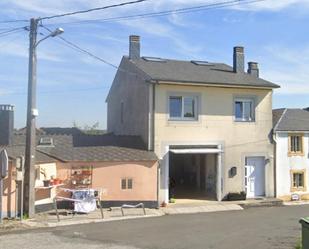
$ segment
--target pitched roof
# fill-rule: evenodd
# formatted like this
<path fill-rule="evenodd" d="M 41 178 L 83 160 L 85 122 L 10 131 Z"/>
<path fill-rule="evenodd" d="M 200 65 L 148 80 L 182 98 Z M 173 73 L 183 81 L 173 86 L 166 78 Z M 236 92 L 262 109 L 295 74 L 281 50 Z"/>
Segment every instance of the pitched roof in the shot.
<path fill-rule="evenodd" d="M 58 160 L 66 162 L 69 161 L 155 161 L 157 158 L 154 152 L 147 151 L 141 138 L 137 136 L 117 136 L 112 134 L 96 135 L 89 135 L 76 128 L 42 128 L 37 130 L 37 140 L 36 155 L 38 162 L 52 160 Z M 16 132 L 13 140 L 13 146 L 7 148 L 10 156 L 15 157 L 24 154 L 25 134 L 25 130 L 22 129 Z M 53 146 L 43 146 L 39 145 L 39 139 L 48 137 L 53 139 Z"/>
<path fill-rule="evenodd" d="M 273 110 L 273 123 L 274 131 L 309 131 L 309 111 L 307 111 L 303 109 L 291 109 L 285 108 L 287 109 L 279 109 Z"/>
<path fill-rule="evenodd" d="M 246 73 L 235 73 L 232 67 L 223 63 L 208 63 L 201 65 L 197 65 L 200 63 L 195 63 L 191 61 L 172 60 L 168 59 L 161 59 L 164 61 L 154 61 L 145 59 L 146 57 L 131 60 L 127 57 L 123 58 L 131 63 L 132 63 L 150 77 L 153 81 L 166 81 L 176 83 L 190 83 L 207 84 L 216 85 L 239 86 L 269 88 L 278 88 L 281 86 Z"/>

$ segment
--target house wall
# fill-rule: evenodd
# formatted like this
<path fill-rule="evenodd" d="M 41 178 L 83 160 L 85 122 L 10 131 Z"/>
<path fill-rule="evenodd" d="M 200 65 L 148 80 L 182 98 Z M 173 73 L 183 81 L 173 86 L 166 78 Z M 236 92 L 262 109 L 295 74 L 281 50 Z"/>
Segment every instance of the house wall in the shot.
<path fill-rule="evenodd" d="M 15 208 L 16 198 L 16 183 L 15 185 L 16 170 L 15 166 L 12 161 L 11 162 L 10 160 L 9 165 L 8 177 L 5 178 L 3 182 L 4 190 L 2 201 L 2 207 L 3 217 L 7 217 L 12 218 L 10 217 L 15 217 L 15 213 L 16 207 Z"/>
<path fill-rule="evenodd" d="M 160 84 L 156 86 L 155 105 L 155 131 L 154 135 L 155 145 L 155 152 L 163 162 L 169 145 L 183 144 L 187 145 L 210 144 L 218 144 L 222 145 L 223 152 L 222 157 L 222 177 L 223 181 L 222 192 L 223 196 L 229 192 L 240 191 L 244 191 L 244 168 L 246 156 L 264 156 L 268 163 L 266 165 L 266 196 L 274 196 L 273 165 L 273 146 L 270 142 L 269 137 L 272 127 L 272 90 L 210 87 L 200 86 L 186 86 L 167 84 Z M 199 97 L 198 110 L 199 115 L 197 121 L 168 121 L 168 96 L 172 93 L 192 93 Z M 256 106 L 255 111 L 255 122 L 234 122 L 234 97 L 254 97 Z M 234 166 L 237 167 L 237 175 L 233 177 L 229 177 L 228 171 Z M 169 170 L 161 167 L 161 175 L 160 180 L 166 179 L 165 173 Z M 161 183 L 160 200 L 164 200 L 162 191 L 166 191 L 166 186 Z"/>
<path fill-rule="evenodd" d="M 129 63 L 127 58 L 123 58 L 114 80 L 109 94 L 107 98 L 107 128 L 108 132 L 112 132 L 117 135 L 136 135 L 141 136 L 145 143 L 148 144 L 149 114 L 149 92 L 151 89 L 149 84 L 145 83 L 146 77 L 144 73 L 140 71 L 131 63 Z M 121 103 L 123 103 L 123 122 L 121 122 Z"/>
<path fill-rule="evenodd" d="M 92 166 L 93 168 L 91 188 L 103 190 L 101 198 L 102 198 L 103 202 L 115 202 L 132 201 L 157 202 L 157 162 L 151 161 L 142 161 L 140 162 L 95 162 L 91 163 L 87 162 L 81 162 L 61 163 L 57 164 L 57 177 L 63 180 L 66 185 L 65 187 L 72 187 L 71 182 L 72 167 Z M 121 178 L 133 178 L 133 189 L 121 190 Z"/>
<path fill-rule="evenodd" d="M 55 197 L 57 193 L 57 189 L 55 188 L 42 189 L 43 184 L 43 180 L 45 180 L 45 175 L 41 173 L 45 171 L 46 176 L 46 180 L 50 180 L 52 177 L 56 177 L 57 176 L 57 172 L 56 163 L 44 163 L 42 164 L 37 164 L 36 167 L 41 169 L 38 178 L 35 182 L 35 205 L 39 205 L 52 203 L 53 202 L 53 198 Z"/>
<path fill-rule="evenodd" d="M 289 146 L 288 132 L 277 132 L 276 135 L 276 184 L 277 196 L 282 199 L 291 200 L 291 186 L 292 182 L 291 175 L 291 170 L 306 170 L 305 179 L 305 183 L 307 186 L 307 191 L 297 191 L 296 193 L 302 195 L 309 194 L 308 183 L 309 185 L 309 157 L 308 159 L 309 151 L 309 134 L 308 132 L 304 134 L 304 139 L 303 143 L 304 149 L 304 156 L 288 156 Z M 308 198 L 308 196 L 304 198 Z"/>

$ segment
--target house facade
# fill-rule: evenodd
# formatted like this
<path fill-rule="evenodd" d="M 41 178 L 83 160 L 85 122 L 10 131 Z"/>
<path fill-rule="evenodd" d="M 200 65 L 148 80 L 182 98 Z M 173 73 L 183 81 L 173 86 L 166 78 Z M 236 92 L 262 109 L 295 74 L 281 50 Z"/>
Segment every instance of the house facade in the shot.
<path fill-rule="evenodd" d="M 273 111 L 274 119 L 274 126 L 273 133 L 275 145 L 276 165 L 276 196 L 281 199 L 285 200 L 298 199 L 309 199 L 309 191 L 308 187 L 309 173 L 309 111 L 301 109 L 278 109 Z"/>
<path fill-rule="evenodd" d="M 254 62 L 249 62 L 249 68 L 245 73 L 244 47 L 235 47 L 233 53 L 233 67 L 222 63 L 212 63 L 204 61 L 183 61 L 140 56 L 140 37 L 130 35 L 129 56 L 123 57 L 107 98 L 108 112 L 108 131 L 118 135 L 139 135 L 160 160 L 159 195 L 160 202 L 168 202 L 170 197 L 183 198 L 206 198 L 220 200 L 224 199 L 228 193 L 246 191 L 248 198 L 262 196 L 274 196 L 274 163 L 273 146 L 270 139 L 270 134 L 272 127 L 272 92 L 278 85 L 259 78 L 258 64 Z"/>

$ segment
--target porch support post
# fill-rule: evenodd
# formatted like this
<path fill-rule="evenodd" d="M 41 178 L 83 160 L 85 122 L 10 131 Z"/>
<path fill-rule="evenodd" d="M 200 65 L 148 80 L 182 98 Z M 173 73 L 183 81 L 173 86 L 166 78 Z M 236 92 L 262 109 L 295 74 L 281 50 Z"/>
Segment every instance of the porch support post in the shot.
<path fill-rule="evenodd" d="M 222 183 L 223 185 L 222 170 L 222 152 L 219 152 L 217 155 L 217 182 L 216 186 L 217 200 L 220 201 L 222 200 L 222 192 L 223 188 Z M 222 150 L 222 146 L 220 145 L 218 145 L 218 149 Z"/>
<path fill-rule="evenodd" d="M 164 183 L 164 200 L 167 205 L 169 202 L 169 146 L 166 146 L 165 153 L 164 158 L 163 156 L 164 168 L 164 177 L 163 175 Z"/>

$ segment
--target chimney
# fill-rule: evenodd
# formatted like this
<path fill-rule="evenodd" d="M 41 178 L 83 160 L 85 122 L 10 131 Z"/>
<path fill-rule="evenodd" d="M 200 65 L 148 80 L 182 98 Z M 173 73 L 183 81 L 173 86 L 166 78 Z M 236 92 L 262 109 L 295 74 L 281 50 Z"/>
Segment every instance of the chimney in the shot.
<path fill-rule="evenodd" d="M 259 72 L 258 63 L 256 62 L 249 62 L 248 65 L 248 71 L 247 69 L 248 74 L 254 75 L 253 76 L 258 78 L 259 76 Z"/>
<path fill-rule="evenodd" d="M 236 47 L 234 47 L 233 58 L 233 68 L 235 73 L 244 73 L 244 47 L 238 46 Z"/>
<path fill-rule="evenodd" d="M 130 35 L 129 38 L 129 59 L 139 59 L 140 57 L 140 36 L 134 35 Z"/>
<path fill-rule="evenodd" d="M 14 129 L 14 106 L 10 105 L 0 105 L 0 145 L 5 146 L 13 145 L 12 144 L 12 140 Z"/>

